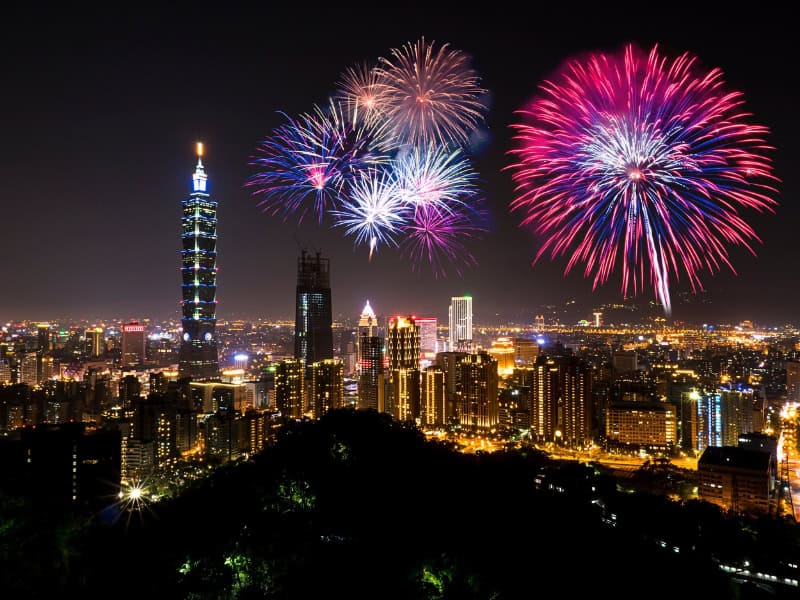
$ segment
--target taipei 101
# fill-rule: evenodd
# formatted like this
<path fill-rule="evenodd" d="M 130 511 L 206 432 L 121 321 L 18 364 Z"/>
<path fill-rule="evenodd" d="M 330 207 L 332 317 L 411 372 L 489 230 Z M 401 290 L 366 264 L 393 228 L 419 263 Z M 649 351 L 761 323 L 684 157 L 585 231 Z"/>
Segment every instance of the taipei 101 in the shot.
<path fill-rule="evenodd" d="M 4 11 L 2 112 L 0 239 L 0 593 L 4 598 L 67 598 L 509 600 L 543 598 L 782 600 L 800 596 L 800 247 L 798 83 L 787 67 L 800 61 L 791 6 L 722 10 L 713 6 L 369 3 L 288 5 L 261 3 L 69 6 L 49 0 Z"/>

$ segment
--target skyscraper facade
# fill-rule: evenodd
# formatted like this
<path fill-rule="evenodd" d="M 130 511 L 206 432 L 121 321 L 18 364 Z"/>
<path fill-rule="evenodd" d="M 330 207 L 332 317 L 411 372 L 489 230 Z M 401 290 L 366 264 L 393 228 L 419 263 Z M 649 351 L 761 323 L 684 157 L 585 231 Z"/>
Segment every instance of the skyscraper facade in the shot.
<path fill-rule="evenodd" d="M 460 372 L 460 384 L 457 392 L 459 419 L 461 425 L 466 427 L 487 429 L 497 426 L 499 421 L 498 398 L 498 378 L 497 361 L 490 354 L 481 352 L 476 354 L 471 354 L 459 362 L 457 367 Z"/>
<path fill-rule="evenodd" d="M 420 350 L 420 329 L 413 317 L 406 317 L 398 316 L 390 319 L 388 332 L 387 349 L 390 369 L 414 369 L 419 368 Z"/>
<path fill-rule="evenodd" d="M 182 201 L 182 249 L 181 253 L 182 293 L 182 341 L 179 358 L 179 375 L 197 380 L 215 379 L 220 375 L 215 331 L 216 317 L 216 274 L 217 202 L 212 200 L 208 192 L 207 177 L 202 163 L 203 145 L 198 142 L 197 149 L 198 160 L 192 180 L 192 191 L 188 199 Z"/>
<path fill-rule="evenodd" d="M 431 366 L 422 371 L 421 384 L 421 422 L 423 426 L 436 426 L 445 424 L 446 414 L 446 398 L 445 373 L 438 366 Z"/>
<path fill-rule="evenodd" d="M 473 313 L 472 300 L 472 296 L 464 296 L 460 297 L 452 297 L 449 309 L 449 350 L 454 351 L 461 348 L 468 348 L 472 338 L 472 319 Z"/>
<path fill-rule="evenodd" d="M 358 407 L 364 409 L 371 409 L 383 412 L 384 408 L 383 344 L 383 338 L 379 335 L 376 316 L 368 301 L 367 301 L 358 324 L 358 371 L 359 375 L 358 390 Z"/>
<path fill-rule="evenodd" d="M 301 418 L 304 412 L 305 366 L 302 360 L 286 360 L 280 362 L 276 365 L 275 378 L 275 398 L 276 406 L 283 416 L 295 418 Z"/>
<path fill-rule="evenodd" d="M 311 365 L 311 388 L 310 393 L 313 416 L 316 420 L 331 409 L 340 408 L 344 405 L 344 382 L 343 365 L 340 360 L 332 359 L 327 359 Z"/>
<path fill-rule="evenodd" d="M 544 355 L 537 358 L 533 371 L 530 413 L 531 433 L 541 441 L 553 441 L 573 446 L 584 446 L 591 441 L 591 377 L 588 365 L 583 361 L 571 355 L 561 356 L 550 356 Z"/>
<path fill-rule="evenodd" d="M 386 396 L 386 411 L 399 420 L 414 420 L 420 415 L 420 372 L 419 368 L 420 354 L 420 329 L 413 317 L 407 317 L 398 316 L 390 319 L 387 334 L 387 349 L 389 368 L 389 379 Z"/>
<path fill-rule="evenodd" d="M 434 317 L 415 317 L 415 321 L 420 329 L 420 353 L 423 360 L 433 361 L 437 350 L 437 332 L 438 320 Z"/>
<path fill-rule="evenodd" d="M 321 257 L 320 253 L 311 256 L 304 250 L 298 260 L 296 296 L 296 314 L 294 355 L 296 359 L 302 359 L 309 370 L 313 363 L 333 358 L 332 314 L 329 260 Z"/>
<path fill-rule="evenodd" d="M 141 364 L 145 359 L 145 327 L 135 322 L 132 322 L 122 326 L 121 357 L 121 362 L 122 366 L 131 366 Z"/>

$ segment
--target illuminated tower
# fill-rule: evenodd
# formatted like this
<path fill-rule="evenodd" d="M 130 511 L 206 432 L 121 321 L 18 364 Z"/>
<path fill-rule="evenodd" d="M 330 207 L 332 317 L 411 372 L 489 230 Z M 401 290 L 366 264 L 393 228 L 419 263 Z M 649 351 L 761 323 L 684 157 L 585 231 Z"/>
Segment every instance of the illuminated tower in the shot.
<path fill-rule="evenodd" d="M 454 351 L 468 346 L 472 339 L 472 296 L 463 296 L 461 297 L 452 297 L 449 309 L 449 337 L 450 351 Z"/>
<path fill-rule="evenodd" d="M 216 274 L 217 202 L 211 199 L 207 189 L 207 177 L 202 162 L 203 144 L 197 143 L 198 162 L 193 177 L 192 193 L 182 204 L 183 213 L 182 220 L 182 316 L 183 337 L 179 360 L 179 377 L 190 377 L 194 380 L 214 379 L 220 376 L 215 332 L 216 294 Z"/>
<path fill-rule="evenodd" d="M 295 349 L 294 358 L 303 360 L 308 371 L 313 363 L 333 358 L 332 315 L 329 260 L 321 257 L 320 252 L 312 256 L 303 251 L 298 260 L 296 298 Z"/>
<path fill-rule="evenodd" d="M 398 316 L 390 319 L 387 335 L 387 350 L 389 366 L 389 383 L 387 387 L 386 404 L 385 410 L 401 421 L 414 420 L 419 416 L 420 404 L 420 372 L 419 368 L 420 350 L 420 330 L 413 317 L 406 317 Z"/>
<path fill-rule="evenodd" d="M 364 409 L 373 409 L 380 412 L 384 412 L 383 338 L 379 335 L 376 315 L 367 300 L 358 325 L 358 367 L 359 375 L 358 392 L 359 400 L 358 407 Z"/>

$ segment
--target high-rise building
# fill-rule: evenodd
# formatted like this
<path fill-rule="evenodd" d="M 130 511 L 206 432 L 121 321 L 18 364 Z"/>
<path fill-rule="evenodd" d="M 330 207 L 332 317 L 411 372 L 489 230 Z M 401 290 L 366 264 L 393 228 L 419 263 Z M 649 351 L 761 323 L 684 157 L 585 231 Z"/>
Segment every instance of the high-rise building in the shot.
<path fill-rule="evenodd" d="M 211 199 L 208 190 L 208 179 L 202 163 L 203 144 L 197 143 L 198 162 L 193 176 L 192 191 L 188 198 L 182 202 L 182 245 L 181 258 L 182 288 L 182 323 L 183 335 L 179 358 L 179 377 L 190 377 L 194 380 L 214 379 L 220 375 L 215 331 L 216 317 L 216 276 L 217 202 Z"/>
<path fill-rule="evenodd" d="M 420 353 L 423 360 L 432 361 L 435 357 L 437 350 L 437 334 L 438 320 L 434 317 L 415 317 L 415 323 L 420 327 Z"/>
<path fill-rule="evenodd" d="M 132 366 L 142 364 L 145 359 L 145 326 L 141 325 L 136 322 L 132 322 L 122 326 L 121 357 L 121 362 L 122 366 Z"/>
<path fill-rule="evenodd" d="M 47 323 L 40 323 L 37 327 L 38 350 L 42 353 L 46 353 L 52 349 L 50 333 L 50 325 Z"/>
<path fill-rule="evenodd" d="M 317 419 L 331 409 L 340 408 L 344 405 L 344 388 L 343 365 L 341 361 L 334 359 L 327 359 L 314 363 L 311 367 L 311 388 L 310 392 L 313 417 Z"/>
<path fill-rule="evenodd" d="M 39 383 L 39 363 L 42 356 L 35 352 L 27 352 L 20 356 L 18 364 L 19 382 L 33 387 Z"/>
<path fill-rule="evenodd" d="M 458 367 L 459 363 L 469 355 L 463 352 L 442 352 L 436 354 L 436 365 L 445 373 L 445 389 L 446 396 L 445 400 L 446 404 L 444 417 L 447 424 L 457 416 L 457 401 L 456 394 L 459 388 L 461 372 Z"/>
<path fill-rule="evenodd" d="M 449 348 L 452 352 L 470 344 L 472 340 L 472 319 L 473 315 L 472 296 L 463 296 L 461 297 L 452 297 L 449 309 Z"/>
<path fill-rule="evenodd" d="M 302 360 L 286 360 L 277 363 L 275 373 L 275 395 L 277 408 L 283 416 L 298 418 L 302 417 L 304 410 L 304 396 L 305 366 Z"/>
<path fill-rule="evenodd" d="M 379 334 L 376 317 L 368 301 L 361 315 L 358 327 L 358 370 L 359 374 L 358 387 L 358 407 L 364 409 L 372 409 L 381 412 L 385 411 L 384 398 L 383 339 Z"/>
<path fill-rule="evenodd" d="M 789 360 L 785 362 L 786 376 L 787 398 L 788 402 L 800 402 L 800 361 L 796 360 Z"/>
<path fill-rule="evenodd" d="M 384 412 L 384 401 L 383 348 L 383 339 L 380 335 L 377 318 L 368 300 L 359 319 L 357 332 L 358 356 L 357 360 L 358 384 L 358 407 L 364 409 L 371 409 Z"/>
<path fill-rule="evenodd" d="M 421 377 L 421 422 L 423 426 L 434 426 L 443 425 L 446 421 L 446 400 L 445 373 L 439 368 L 435 366 L 431 366 L 422 371 Z"/>
<path fill-rule="evenodd" d="M 652 451 L 669 452 L 674 446 L 677 440 L 675 406 L 664 402 L 649 403 L 641 402 L 623 403 L 613 403 L 608 409 L 606 420 L 606 438 L 610 446 L 617 446 L 629 449 L 648 449 Z"/>
<path fill-rule="evenodd" d="M 387 348 L 389 369 L 418 369 L 420 356 L 420 328 L 416 323 L 414 317 L 406 317 L 399 316 L 390 318 L 387 339 Z"/>
<path fill-rule="evenodd" d="M 102 357 L 105 352 L 105 342 L 103 329 L 99 327 L 86 329 L 85 333 L 86 343 L 86 353 L 92 358 Z"/>
<path fill-rule="evenodd" d="M 459 420 L 462 426 L 487 429 L 497 426 L 499 422 L 498 395 L 498 380 L 497 361 L 490 354 L 481 352 L 469 355 L 459 362 L 458 367 L 460 374 L 459 388 L 457 392 Z"/>
<path fill-rule="evenodd" d="M 541 441 L 552 441 L 575 446 L 587 445 L 591 439 L 591 377 L 590 370 L 586 363 L 572 355 L 556 356 L 541 355 L 537 358 L 533 372 L 530 413 L 531 433 Z"/>
<path fill-rule="evenodd" d="M 333 358 L 332 314 L 329 260 L 321 257 L 320 252 L 312 256 L 303 250 L 297 265 L 296 311 L 294 357 L 303 361 L 307 367 L 316 362 Z"/>
<path fill-rule="evenodd" d="M 754 432 L 753 421 L 753 390 L 748 388 L 728 389 L 721 390 L 722 442 L 722 446 L 737 446 L 740 435 Z"/>
<path fill-rule="evenodd" d="M 515 350 L 514 343 L 509 337 L 501 337 L 491 342 L 491 348 L 487 351 L 498 361 L 498 372 L 501 377 L 507 377 L 513 373 L 515 365 Z"/>
<path fill-rule="evenodd" d="M 514 338 L 515 365 L 530 365 L 534 362 L 539 353 L 539 347 L 536 340 L 521 338 Z"/>

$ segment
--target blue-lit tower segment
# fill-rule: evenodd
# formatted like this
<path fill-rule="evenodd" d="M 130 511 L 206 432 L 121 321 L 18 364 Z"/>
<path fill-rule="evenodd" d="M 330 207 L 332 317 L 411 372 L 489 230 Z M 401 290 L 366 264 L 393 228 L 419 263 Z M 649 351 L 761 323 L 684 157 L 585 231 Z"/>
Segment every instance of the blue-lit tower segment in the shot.
<path fill-rule="evenodd" d="M 190 377 L 194 380 L 213 379 L 219 377 L 219 366 L 215 330 L 216 316 L 216 274 L 217 202 L 212 200 L 208 192 L 208 179 L 202 163 L 203 144 L 197 143 L 198 162 L 192 178 L 192 191 L 189 197 L 182 202 L 182 245 L 181 258 L 182 288 L 182 342 L 179 363 L 179 377 Z"/>

